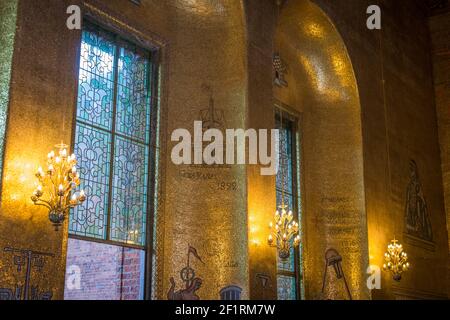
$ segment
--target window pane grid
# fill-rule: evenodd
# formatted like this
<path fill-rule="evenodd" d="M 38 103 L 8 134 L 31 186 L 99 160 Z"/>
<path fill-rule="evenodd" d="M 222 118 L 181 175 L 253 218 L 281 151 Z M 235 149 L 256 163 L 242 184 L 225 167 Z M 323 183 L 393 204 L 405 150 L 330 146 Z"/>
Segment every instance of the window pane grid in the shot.
<path fill-rule="evenodd" d="M 148 179 L 148 147 L 141 144 L 134 143 L 129 140 L 118 137 L 116 137 L 115 144 L 115 159 L 112 202 L 111 221 L 111 239 L 116 241 L 128 243 L 144 245 L 144 239 L 146 224 L 147 200 L 147 187 L 146 182 Z"/>
<path fill-rule="evenodd" d="M 110 129 L 112 124 L 112 112 L 114 96 L 114 79 L 115 69 L 114 62 L 116 58 L 116 46 L 113 42 L 113 37 L 102 31 L 89 31 L 90 27 L 88 25 L 88 30 L 83 30 L 80 55 L 79 84 L 79 89 L 77 111 L 77 118 Z"/>
<path fill-rule="evenodd" d="M 87 126 L 77 123 L 75 141 L 76 141 L 74 153 L 77 155 L 80 171 L 80 175 L 82 178 L 81 186 L 89 196 L 89 199 L 81 205 L 74 208 L 70 220 L 69 229 L 71 233 L 78 235 L 89 236 L 95 238 L 105 239 L 106 235 L 106 221 L 105 217 L 109 207 L 107 200 L 110 171 L 110 153 L 111 135 L 106 133 L 91 129 Z"/>
<path fill-rule="evenodd" d="M 84 120 L 84 121 L 110 130 L 112 125 L 112 110 L 113 100 L 114 82 L 106 80 L 101 81 L 101 78 L 94 74 L 85 72 L 80 70 L 78 103 L 77 106 L 77 118 Z"/>
<path fill-rule="evenodd" d="M 79 161 L 81 169 L 80 176 L 88 197 L 85 203 L 72 211 L 69 227 L 70 234 L 145 247 L 146 235 L 147 203 L 148 199 L 150 124 L 151 119 L 150 108 L 151 103 L 150 76 L 151 66 L 149 53 L 121 40 L 116 39 L 107 32 L 87 24 L 82 36 L 80 60 L 79 92 L 78 96 L 75 143 L 74 151 Z"/>

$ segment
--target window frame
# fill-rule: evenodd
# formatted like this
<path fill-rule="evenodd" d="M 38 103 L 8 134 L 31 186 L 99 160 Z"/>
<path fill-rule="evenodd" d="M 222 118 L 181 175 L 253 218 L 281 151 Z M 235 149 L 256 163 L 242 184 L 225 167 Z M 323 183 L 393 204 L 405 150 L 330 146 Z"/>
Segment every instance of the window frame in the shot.
<path fill-rule="evenodd" d="M 277 261 L 276 268 L 276 275 L 286 276 L 295 278 L 296 300 L 302 300 L 304 296 L 303 273 L 303 248 L 305 236 L 304 226 L 303 197 L 303 180 L 301 175 L 303 163 L 302 158 L 303 151 L 302 136 L 302 114 L 296 111 L 292 108 L 284 104 L 279 101 L 275 100 L 274 106 L 275 122 L 279 119 L 282 114 L 283 119 L 287 119 L 292 125 L 292 137 L 291 141 L 292 159 L 292 185 L 293 211 L 297 213 L 295 218 L 299 225 L 299 231 L 301 238 L 300 246 L 294 249 L 294 271 L 279 270 Z M 276 184 L 275 185 L 275 190 L 278 191 Z"/>
<path fill-rule="evenodd" d="M 111 182 L 113 178 L 115 137 L 119 136 L 115 130 L 117 103 L 118 77 L 118 72 L 114 72 L 113 122 L 110 132 L 104 129 L 100 129 L 111 134 L 111 155 L 108 203 L 108 210 L 106 214 L 107 221 L 106 226 L 106 239 L 95 238 L 87 236 L 71 234 L 68 231 L 68 238 L 70 239 L 93 242 L 133 249 L 143 250 L 145 258 L 144 264 L 145 268 L 144 275 L 144 300 L 151 300 L 152 294 L 153 257 L 154 243 L 153 239 L 156 231 L 154 224 L 156 212 L 155 211 L 156 194 L 157 164 L 157 144 L 159 129 L 158 131 L 160 108 L 160 85 L 161 48 L 156 45 L 151 44 L 147 44 L 147 41 L 140 41 L 138 35 L 132 34 L 123 30 L 116 26 L 112 26 L 86 14 L 83 18 L 82 27 L 79 34 L 75 68 L 76 66 L 76 78 L 75 101 L 73 109 L 73 115 L 71 141 L 71 152 L 74 152 L 76 137 L 79 83 L 82 34 L 86 23 L 109 33 L 113 36 L 116 49 L 114 61 L 117 68 L 121 43 L 128 43 L 134 45 L 139 49 L 147 52 L 150 66 L 149 70 L 148 79 L 150 98 L 150 118 L 148 143 L 143 143 L 148 149 L 148 162 L 147 193 L 145 227 L 145 245 L 139 245 L 112 240 L 110 240 L 110 226 L 112 191 L 113 186 Z M 126 137 L 131 141 L 136 141 L 131 137 Z M 87 124 L 93 128 L 97 126 Z"/>

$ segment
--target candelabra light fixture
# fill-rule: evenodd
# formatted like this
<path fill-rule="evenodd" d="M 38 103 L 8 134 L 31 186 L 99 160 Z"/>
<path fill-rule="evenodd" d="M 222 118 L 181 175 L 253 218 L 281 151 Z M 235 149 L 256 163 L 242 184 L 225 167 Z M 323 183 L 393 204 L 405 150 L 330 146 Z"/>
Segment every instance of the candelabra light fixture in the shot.
<path fill-rule="evenodd" d="M 385 253 L 384 258 L 386 263 L 383 266 L 383 270 L 391 272 L 395 281 L 400 281 L 402 277 L 402 273 L 407 271 L 410 267 L 407 254 L 403 249 L 403 247 L 398 241 L 394 239 L 388 246 L 387 252 Z"/>
<path fill-rule="evenodd" d="M 35 174 L 38 180 L 38 185 L 31 198 L 35 205 L 46 207 L 49 211 L 49 219 L 55 228 L 57 231 L 64 221 L 70 209 L 79 205 L 87 199 L 84 190 L 77 192 L 76 190 L 80 183 L 79 174 L 76 167 L 77 163 L 76 156 L 72 155 L 68 156 L 67 145 L 62 143 L 55 146 L 58 150 L 58 155 L 53 150 L 48 155 L 46 172 L 40 166 Z"/>
<path fill-rule="evenodd" d="M 268 238 L 268 244 L 273 247 L 277 247 L 279 258 L 285 262 L 289 258 L 291 253 L 291 249 L 296 247 L 300 244 L 299 228 L 299 224 L 294 220 L 294 216 L 292 211 L 287 212 L 287 206 L 283 203 L 275 213 L 274 219 L 275 223 L 270 222 L 269 226 L 271 233 Z"/>
<path fill-rule="evenodd" d="M 290 258 L 292 249 L 298 247 L 300 242 L 299 225 L 297 221 L 295 221 L 293 212 L 291 210 L 287 211 L 288 207 L 285 203 L 285 192 L 284 188 L 285 184 L 285 176 L 281 169 L 279 177 L 278 175 L 276 180 L 281 179 L 281 184 L 282 188 L 281 193 L 281 204 L 275 212 L 274 221 L 269 222 L 270 235 L 269 233 L 268 242 L 269 246 L 276 247 L 278 252 L 278 256 L 283 263 L 287 261 Z M 283 111 L 280 114 L 280 127 L 283 128 Z M 279 152 L 280 161 L 279 162 L 282 166 L 284 158 L 281 157 L 281 152 Z"/>

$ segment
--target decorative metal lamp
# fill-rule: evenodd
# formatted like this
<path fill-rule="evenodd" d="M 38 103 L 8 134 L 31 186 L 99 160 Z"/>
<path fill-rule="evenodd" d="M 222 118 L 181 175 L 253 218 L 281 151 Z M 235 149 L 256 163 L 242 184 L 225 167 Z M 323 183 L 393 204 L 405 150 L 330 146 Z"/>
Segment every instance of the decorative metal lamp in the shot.
<path fill-rule="evenodd" d="M 385 271 L 390 271 L 393 275 L 393 279 L 396 281 L 400 281 L 402 277 L 402 273 L 408 271 L 410 266 L 406 252 L 403 251 L 403 246 L 394 238 L 388 246 L 387 252 L 384 255 L 386 263 L 382 266 Z"/>
<path fill-rule="evenodd" d="M 294 216 L 292 211 L 287 212 L 287 206 L 283 203 L 279 207 L 280 210 L 276 210 L 274 219 L 275 221 L 275 227 L 271 221 L 269 225 L 271 232 L 268 239 L 268 243 L 270 246 L 277 247 L 280 260 L 286 261 L 290 256 L 291 249 L 298 246 L 300 242 L 300 237 L 298 233 L 299 229 L 299 224 L 294 220 Z"/>
<path fill-rule="evenodd" d="M 276 247 L 278 251 L 279 258 L 283 261 L 286 261 L 291 256 L 291 250 L 299 245 L 300 241 L 299 230 L 299 224 L 294 219 L 294 215 L 291 210 L 287 210 L 288 206 L 284 203 L 284 175 L 281 174 L 282 183 L 281 184 L 282 188 L 281 193 L 281 204 L 278 211 L 277 209 L 274 216 L 275 225 L 273 222 L 268 223 L 271 233 L 268 238 L 268 242 L 269 246 Z M 281 112 L 280 116 L 281 128 L 283 128 L 283 113 Z M 280 157 L 280 163 L 282 162 L 281 155 Z"/>
<path fill-rule="evenodd" d="M 39 167 L 36 174 L 39 183 L 31 198 L 34 204 L 48 208 L 49 212 L 49 219 L 57 231 L 65 219 L 70 209 L 79 205 L 87 199 L 84 191 L 76 192 L 75 189 L 79 186 L 80 181 L 76 166 L 77 162 L 75 154 L 68 156 L 67 151 L 67 145 L 62 143 L 55 146 L 58 150 L 58 156 L 53 150 L 48 154 L 47 171 L 43 171 L 42 167 Z"/>

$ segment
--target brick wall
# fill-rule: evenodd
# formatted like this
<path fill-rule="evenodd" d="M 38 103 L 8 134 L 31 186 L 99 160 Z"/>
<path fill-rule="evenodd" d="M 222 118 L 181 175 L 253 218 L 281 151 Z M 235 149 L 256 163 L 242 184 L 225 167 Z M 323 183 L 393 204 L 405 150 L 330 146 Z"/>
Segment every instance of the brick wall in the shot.
<path fill-rule="evenodd" d="M 143 295 L 143 267 L 145 263 L 144 251 L 140 250 L 92 242 L 69 239 L 67 258 L 67 265 L 66 282 L 64 298 L 67 300 L 135 300 L 142 299 Z M 70 278 L 77 269 L 81 272 L 81 277 L 80 288 L 71 289 L 67 282 L 73 283 Z"/>
<path fill-rule="evenodd" d="M 439 136 L 440 140 L 443 178 L 445 202 L 447 218 L 447 229 L 449 232 L 450 218 L 450 12 L 449 12 L 432 17 L 430 20 L 430 27 L 433 49 L 433 55 L 434 77 L 436 104 L 439 128 Z M 450 295 L 450 262 L 449 265 L 449 272 L 448 291 Z"/>

